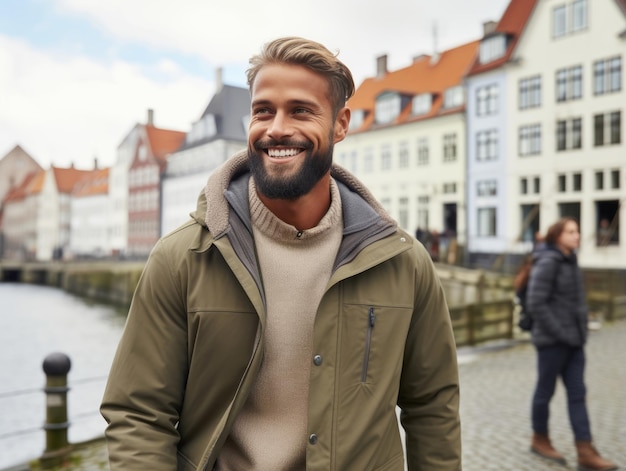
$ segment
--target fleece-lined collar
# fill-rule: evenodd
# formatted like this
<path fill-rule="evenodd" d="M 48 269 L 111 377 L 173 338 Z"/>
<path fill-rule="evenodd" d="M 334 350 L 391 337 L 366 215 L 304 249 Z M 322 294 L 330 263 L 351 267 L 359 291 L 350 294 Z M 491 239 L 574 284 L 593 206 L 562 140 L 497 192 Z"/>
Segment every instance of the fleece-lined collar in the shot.
<path fill-rule="evenodd" d="M 233 181 L 249 171 L 247 151 L 242 151 L 229 159 L 211 174 L 203 191 L 198 200 L 197 210 L 193 216 L 197 222 L 208 228 L 214 237 L 218 238 L 229 229 L 229 216 L 230 206 L 224 195 Z M 354 193 L 367 203 L 376 215 L 396 228 L 396 223 L 388 214 L 367 188 L 354 176 L 337 164 L 332 164 L 331 175 L 336 181 L 344 184 L 350 192 Z M 368 222 L 360 216 L 356 218 L 350 218 L 351 211 L 350 202 L 344 198 L 345 191 L 342 191 L 342 203 L 344 207 L 344 224 L 346 228 L 352 227 L 355 231 Z"/>

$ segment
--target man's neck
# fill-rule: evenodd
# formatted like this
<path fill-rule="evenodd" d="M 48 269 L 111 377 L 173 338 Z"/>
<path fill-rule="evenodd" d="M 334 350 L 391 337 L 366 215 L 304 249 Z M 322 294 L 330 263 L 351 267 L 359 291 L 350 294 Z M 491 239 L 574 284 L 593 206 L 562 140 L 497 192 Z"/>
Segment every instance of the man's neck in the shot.
<path fill-rule="evenodd" d="M 300 230 L 306 230 L 317 226 L 328 210 L 331 203 L 330 180 L 330 174 L 327 174 L 318 182 L 310 192 L 295 200 L 275 199 L 271 199 L 257 191 L 259 198 L 263 203 L 273 214 L 284 222 L 293 226 Z"/>

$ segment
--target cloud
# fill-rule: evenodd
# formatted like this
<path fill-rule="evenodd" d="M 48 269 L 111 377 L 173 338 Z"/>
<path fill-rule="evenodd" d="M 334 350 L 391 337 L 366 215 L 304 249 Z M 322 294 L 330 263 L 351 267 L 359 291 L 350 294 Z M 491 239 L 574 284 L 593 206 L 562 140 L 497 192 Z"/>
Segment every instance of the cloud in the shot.
<path fill-rule="evenodd" d="M 188 75 L 172 62 L 165 60 L 158 63 L 151 69 L 120 61 L 102 62 L 84 56 L 52 54 L 34 49 L 24 42 L 0 35 L 0 89 L 6 90 L 0 110 L 0 152 L 4 153 L 17 144 L 21 144 L 44 166 L 51 164 L 63 166 L 74 163 L 78 166 L 90 165 L 96 155 L 104 166 L 114 163 L 117 147 L 136 122 L 145 122 L 147 108 L 155 110 L 155 125 L 187 131 L 191 123 L 198 118 L 213 93 L 214 84 L 206 79 Z"/>

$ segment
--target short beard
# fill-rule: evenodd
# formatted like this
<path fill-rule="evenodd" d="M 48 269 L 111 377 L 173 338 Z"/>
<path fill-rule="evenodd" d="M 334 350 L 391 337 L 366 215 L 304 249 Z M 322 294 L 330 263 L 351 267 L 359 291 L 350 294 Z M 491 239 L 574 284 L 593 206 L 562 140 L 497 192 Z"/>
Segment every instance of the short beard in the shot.
<path fill-rule="evenodd" d="M 295 200 L 309 193 L 314 187 L 330 169 L 332 165 L 333 143 L 331 134 L 328 149 L 314 154 L 309 146 L 305 150 L 306 155 L 297 173 L 289 176 L 277 175 L 269 175 L 264 165 L 261 154 L 268 145 L 268 141 L 255 143 L 254 147 L 248 146 L 248 155 L 249 165 L 258 191 L 267 198 L 274 199 Z M 290 146 L 288 142 L 279 145 Z M 271 146 L 280 144 L 272 142 Z M 303 147 L 299 143 L 296 147 Z"/>

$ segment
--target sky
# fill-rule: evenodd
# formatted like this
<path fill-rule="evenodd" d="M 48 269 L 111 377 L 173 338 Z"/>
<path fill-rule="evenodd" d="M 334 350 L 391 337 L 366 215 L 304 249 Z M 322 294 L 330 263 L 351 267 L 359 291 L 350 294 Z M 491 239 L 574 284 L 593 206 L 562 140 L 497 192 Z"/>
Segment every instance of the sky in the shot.
<path fill-rule="evenodd" d="M 137 123 L 145 123 L 148 109 L 154 109 L 154 125 L 186 132 L 201 115 L 214 93 L 216 70 L 221 69 L 224 84 L 246 87 L 245 74 L 249 57 L 258 52 L 264 43 L 281 36 L 301 36 L 321 42 L 331 50 L 351 69 L 357 86 L 376 73 L 376 58 L 385 53 L 388 57 L 388 70 L 394 70 L 408 66 L 414 56 L 446 50 L 480 38 L 484 21 L 499 20 L 510 0 L 264 0 L 0 0 L 0 159 L 18 144 L 45 168 L 51 166 L 93 168 L 96 158 L 100 168 L 114 164 L 118 145 Z"/>

